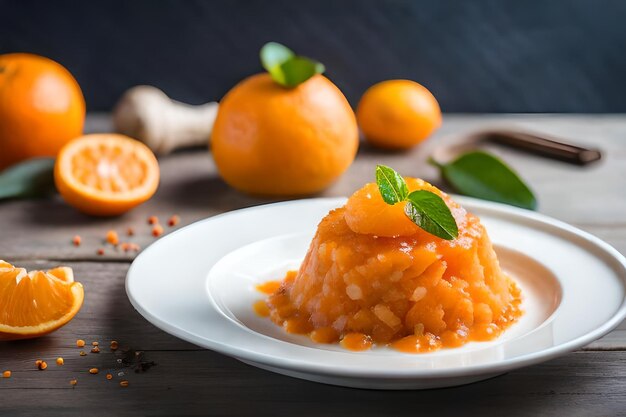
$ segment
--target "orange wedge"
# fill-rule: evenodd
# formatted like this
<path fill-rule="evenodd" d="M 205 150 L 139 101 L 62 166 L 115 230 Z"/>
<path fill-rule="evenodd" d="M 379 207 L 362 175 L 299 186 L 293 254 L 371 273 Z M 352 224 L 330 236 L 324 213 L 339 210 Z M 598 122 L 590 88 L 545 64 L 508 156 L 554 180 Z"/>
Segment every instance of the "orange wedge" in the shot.
<path fill-rule="evenodd" d="M 61 267 L 45 271 L 34 271 L 28 272 L 23 268 L 19 268 L 0 260 L 0 340 L 9 340 L 33 338 L 47 334 L 61 327 L 70 321 L 78 312 L 82 305 L 84 297 L 83 285 L 74 281 L 72 269 L 67 267 Z"/>
<path fill-rule="evenodd" d="M 119 215 L 148 200 L 155 192 L 158 186 L 160 176 L 158 162 L 150 149 L 142 143 L 123 135 L 115 134 L 91 134 L 72 140 L 61 149 L 55 165 L 55 182 L 58 190 L 68 204 L 85 213 L 98 216 L 108 216 Z"/>

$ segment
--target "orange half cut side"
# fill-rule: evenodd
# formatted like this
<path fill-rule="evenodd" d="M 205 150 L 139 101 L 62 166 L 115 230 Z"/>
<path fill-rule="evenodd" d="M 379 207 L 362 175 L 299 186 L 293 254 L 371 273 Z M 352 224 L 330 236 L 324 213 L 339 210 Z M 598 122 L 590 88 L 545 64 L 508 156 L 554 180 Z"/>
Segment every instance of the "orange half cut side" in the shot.
<path fill-rule="evenodd" d="M 121 214 L 146 201 L 155 193 L 159 183 L 160 174 L 157 159 L 149 148 L 141 142 L 123 135 L 107 133 L 108 134 L 91 134 L 75 139 L 64 146 L 58 156 L 55 166 L 55 184 L 66 202 L 84 213 L 100 216 L 111 216 Z"/>

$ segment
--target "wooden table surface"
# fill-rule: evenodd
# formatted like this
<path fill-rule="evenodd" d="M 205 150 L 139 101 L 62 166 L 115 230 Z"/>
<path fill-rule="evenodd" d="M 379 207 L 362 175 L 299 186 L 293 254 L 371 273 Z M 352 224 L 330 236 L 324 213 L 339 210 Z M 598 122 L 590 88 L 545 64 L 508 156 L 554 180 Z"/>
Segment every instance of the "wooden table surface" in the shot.
<path fill-rule="evenodd" d="M 148 323 L 131 307 L 124 290 L 125 276 L 133 256 L 107 247 L 105 256 L 95 254 L 109 228 L 124 232 L 129 225 L 136 229 L 134 241 L 145 247 L 153 241 L 146 220 L 150 214 L 165 219 L 173 214 L 181 215 L 182 225 L 226 211 L 270 201 L 242 195 L 226 186 L 217 175 L 211 157 L 205 150 L 193 150 L 161 158 L 162 183 L 154 199 L 120 218 L 96 219 L 77 213 L 58 198 L 0 203 L 0 258 L 30 268 L 47 268 L 61 264 L 73 267 L 77 280 L 85 284 L 85 302 L 78 316 L 60 331 L 37 340 L 0 343 L 0 371 L 10 369 L 14 375 L 9 379 L 0 379 L 0 416 L 85 416 L 106 415 L 127 416 L 268 415 L 413 415 L 427 410 L 440 414 L 493 415 L 506 411 L 507 415 L 609 416 L 626 415 L 626 323 L 602 339 L 580 350 L 546 363 L 514 371 L 494 379 L 460 387 L 426 391 L 371 391 L 328 386 L 270 373 L 176 339 Z M 458 133 L 494 126 L 517 126 L 561 136 L 575 142 L 601 148 L 605 157 L 597 165 L 581 168 L 501 148 L 493 148 L 526 178 L 538 195 L 540 212 L 573 224 L 605 240 L 626 254 L 626 117 L 606 115 L 497 115 L 446 115 L 443 127 L 425 145 L 408 153 L 382 153 L 363 146 L 348 173 L 322 195 L 348 195 L 373 177 L 374 164 L 385 163 L 408 175 L 419 176 L 441 186 L 435 170 L 424 162 L 434 146 L 453 140 Z M 93 132 L 110 130 L 108 115 L 89 115 L 86 131 Z M 80 356 L 75 340 L 100 341 L 102 353 Z M 143 352 L 140 362 L 132 355 L 109 351 L 109 342 L 116 339 L 122 348 Z M 35 359 L 45 359 L 50 366 L 45 371 L 35 370 Z M 138 362 L 157 364 L 137 374 Z M 70 243 L 75 234 L 82 236 L 82 245 L 76 248 Z M 87 373 L 92 366 L 102 370 L 97 376 Z M 120 378 L 131 382 L 128 388 L 119 387 Z M 65 358 L 65 366 L 54 365 L 57 357 Z M 106 371 L 114 375 L 112 382 L 105 378 Z M 79 381 L 74 388 L 69 383 L 74 377 Z"/>

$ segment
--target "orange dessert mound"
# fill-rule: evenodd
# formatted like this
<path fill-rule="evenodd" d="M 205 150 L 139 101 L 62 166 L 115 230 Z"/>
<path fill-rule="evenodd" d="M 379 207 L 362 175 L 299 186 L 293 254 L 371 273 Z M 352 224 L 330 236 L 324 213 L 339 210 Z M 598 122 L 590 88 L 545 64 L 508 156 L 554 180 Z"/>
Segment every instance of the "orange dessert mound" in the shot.
<path fill-rule="evenodd" d="M 364 350 L 373 345 L 388 345 L 400 351 L 410 353 L 426 352 L 446 347 L 458 347 L 470 341 L 487 341 L 495 338 L 521 316 L 521 293 L 515 282 L 502 272 L 486 230 L 475 215 L 467 212 L 438 189 L 422 180 L 406 178 L 409 191 L 424 189 L 442 196 L 458 224 L 459 234 L 455 240 L 444 240 L 422 230 L 404 214 L 404 202 L 389 206 L 383 201 L 376 184 L 369 183 L 352 195 L 345 206 L 331 211 L 321 222 L 299 271 L 290 271 L 277 289 L 270 285 L 263 288 L 275 290 L 267 299 L 264 313 L 288 332 L 305 334 L 318 343 L 339 343 L 349 350 Z"/>

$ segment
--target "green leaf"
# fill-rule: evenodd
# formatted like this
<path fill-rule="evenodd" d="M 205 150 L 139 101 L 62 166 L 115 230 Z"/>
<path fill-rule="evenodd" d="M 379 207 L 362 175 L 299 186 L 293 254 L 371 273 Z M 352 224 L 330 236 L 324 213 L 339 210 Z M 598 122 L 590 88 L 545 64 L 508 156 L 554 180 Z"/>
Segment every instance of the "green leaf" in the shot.
<path fill-rule="evenodd" d="M 452 240 L 458 236 L 458 228 L 456 222 L 444 200 L 437 195 L 429 191 L 423 190 L 412 191 L 408 196 L 408 202 L 405 207 L 405 213 L 411 220 L 421 228 L 431 234 L 447 240 Z"/>
<path fill-rule="evenodd" d="M 388 204 L 392 205 L 402 201 L 406 200 L 408 193 L 408 188 L 406 183 L 401 175 L 391 168 L 383 165 L 377 165 L 376 170 L 376 181 L 383 200 Z"/>
<path fill-rule="evenodd" d="M 280 65 L 281 76 L 284 81 L 283 85 L 287 87 L 294 87 L 306 81 L 317 74 L 323 73 L 325 69 L 323 64 L 304 57 L 296 56 L 286 61 Z"/>
<path fill-rule="evenodd" d="M 306 81 L 316 74 L 322 74 L 325 70 L 324 65 L 314 60 L 304 57 L 295 55 L 295 53 L 283 45 L 275 42 L 269 42 L 263 46 L 260 52 L 260 56 L 262 64 L 275 82 L 285 87 L 293 88 Z"/>
<path fill-rule="evenodd" d="M 52 194 L 55 190 L 53 174 L 54 164 L 54 159 L 46 158 L 38 158 L 26 161 L 11 167 L 0 173 L 0 199 L 38 197 Z"/>
<path fill-rule="evenodd" d="M 440 168 L 443 177 L 459 192 L 466 195 L 483 199 L 498 202 L 533 210 L 537 207 L 537 201 L 532 191 L 514 171 L 500 159 L 483 151 L 471 151 L 460 156 L 452 162 L 447 164 L 438 164 L 432 160 L 430 161 Z"/>
<path fill-rule="evenodd" d="M 272 69 L 282 64 L 295 56 L 294 52 L 285 46 L 279 43 L 273 42 L 269 42 L 262 47 L 260 51 L 260 57 L 262 65 L 267 71 L 271 73 Z"/>

